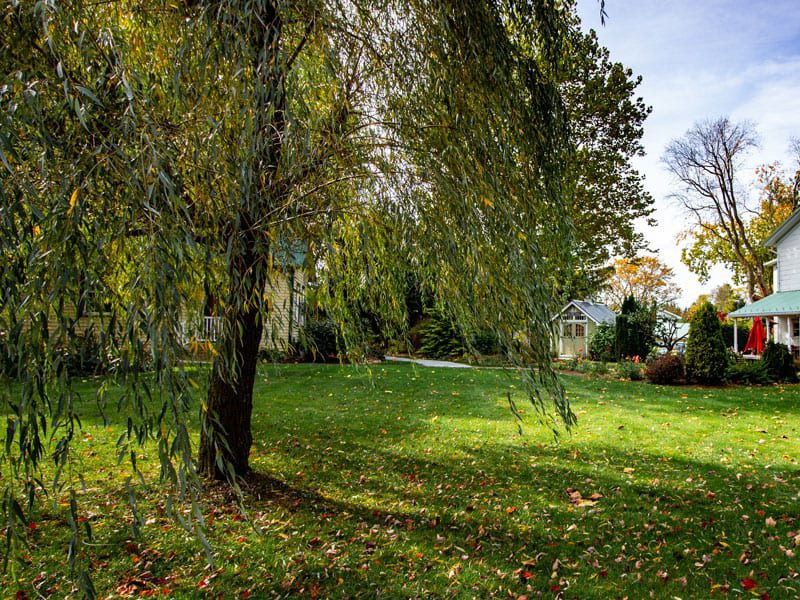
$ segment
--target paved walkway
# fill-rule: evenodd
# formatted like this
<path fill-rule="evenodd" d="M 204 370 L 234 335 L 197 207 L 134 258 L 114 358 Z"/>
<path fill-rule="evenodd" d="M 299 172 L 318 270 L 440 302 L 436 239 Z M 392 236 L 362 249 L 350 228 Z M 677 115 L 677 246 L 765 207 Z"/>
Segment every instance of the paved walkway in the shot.
<path fill-rule="evenodd" d="M 403 357 L 387 356 L 383 357 L 388 361 L 399 362 L 405 362 L 414 363 L 422 366 L 429 367 L 452 368 L 472 368 L 472 366 L 470 365 L 448 361 L 420 359 L 415 359 Z"/>

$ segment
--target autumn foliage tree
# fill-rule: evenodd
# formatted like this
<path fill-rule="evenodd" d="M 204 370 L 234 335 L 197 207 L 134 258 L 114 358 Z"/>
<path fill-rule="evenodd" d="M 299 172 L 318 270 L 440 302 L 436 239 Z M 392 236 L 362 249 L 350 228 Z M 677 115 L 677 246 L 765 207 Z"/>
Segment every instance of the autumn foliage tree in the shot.
<path fill-rule="evenodd" d="M 766 264 L 773 256 L 772 251 L 760 244 L 795 208 L 795 188 L 793 180 L 786 178 L 775 164 L 760 167 L 757 173 L 762 195 L 755 204 L 743 189 L 741 181 L 743 161 L 758 144 L 756 132 L 751 123 L 733 123 L 725 117 L 716 120 L 698 123 L 681 138 L 672 141 L 666 149 L 663 160 L 682 188 L 675 196 L 690 218 L 690 226 L 681 236 L 690 243 L 682 252 L 682 261 L 703 280 L 707 280 L 710 267 L 721 263 L 733 270 L 737 282 L 745 285 L 749 299 L 766 296 L 772 292 L 771 271 Z"/>
<path fill-rule="evenodd" d="M 617 258 L 614 263 L 614 273 L 607 282 L 603 293 L 607 303 L 613 310 L 620 311 L 626 298 L 632 297 L 641 305 L 656 306 L 660 307 L 674 302 L 680 294 L 680 288 L 673 282 L 674 274 L 672 269 L 655 256 L 643 256 L 630 259 L 626 258 Z"/>

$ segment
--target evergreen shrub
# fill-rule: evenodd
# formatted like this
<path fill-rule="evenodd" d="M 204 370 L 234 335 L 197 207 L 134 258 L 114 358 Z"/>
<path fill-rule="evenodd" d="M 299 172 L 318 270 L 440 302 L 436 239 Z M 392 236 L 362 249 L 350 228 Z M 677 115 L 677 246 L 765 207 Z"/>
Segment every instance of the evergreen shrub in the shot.
<path fill-rule="evenodd" d="M 643 378 L 643 372 L 641 363 L 639 363 L 632 361 L 623 361 L 625 360 L 617 362 L 617 373 L 620 378 L 632 381 L 641 381 Z"/>
<path fill-rule="evenodd" d="M 306 321 L 303 329 L 302 346 L 305 353 L 315 360 L 319 360 L 323 361 L 329 357 L 337 356 L 343 346 L 343 340 L 339 329 L 332 319 L 326 316 L 314 316 Z"/>
<path fill-rule="evenodd" d="M 727 348 L 732 348 L 734 345 L 734 325 L 732 321 L 726 321 L 721 323 L 722 332 L 724 341 Z M 745 345 L 749 335 L 751 327 L 749 324 L 744 321 L 740 321 L 737 325 L 737 332 L 738 346 L 740 351 Z"/>
<path fill-rule="evenodd" d="M 633 296 L 628 296 L 622 304 L 620 313 L 617 317 L 615 328 L 616 336 L 615 350 L 617 360 L 628 358 L 639 357 L 642 361 L 648 356 L 655 342 L 655 311 L 649 307 L 640 305 Z"/>
<path fill-rule="evenodd" d="M 499 341 L 497 336 L 492 330 L 483 330 L 474 335 L 472 343 L 475 350 L 482 355 L 497 355 L 500 351 Z"/>
<path fill-rule="evenodd" d="M 747 385 L 764 385 L 774 382 L 767 369 L 763 360 L 746 360 L 742 359 L 731 363 L 727 371 L 727 380 L 732 383 Z"/>
<path fill-rule="evenodd" d="M 729 361 L 729 356 L 723 339 L 720 321 L 716 311 L 709 302 L 704 302 L 697 309 L 692 317 L 690 324 L 689 335 L 686 346 L 685 364 L 687 378 L 691 381 L 702 384 L 717 385 L 724 381 Z"/>
<path fill-rule="evenodd" d="M 792 356 L 787 346 L 783 344 L 768 341 L 762 353 L 762 361 L 767 372 L 773 381 L 793 383 L 798 381 L 797 375 Z"/>
<path fill-rule="evenodd" d="M 430 317 L 426 325 L 421 331 L 422 342 L 419 351 L 425 356 L 436 359 L 445 358 L 450 358 L 463 355 L 464 351 L 464 344 L 460 334 L 453 325 L 452 321 L 442 312 L 438 310 L 430 311 Z"/>

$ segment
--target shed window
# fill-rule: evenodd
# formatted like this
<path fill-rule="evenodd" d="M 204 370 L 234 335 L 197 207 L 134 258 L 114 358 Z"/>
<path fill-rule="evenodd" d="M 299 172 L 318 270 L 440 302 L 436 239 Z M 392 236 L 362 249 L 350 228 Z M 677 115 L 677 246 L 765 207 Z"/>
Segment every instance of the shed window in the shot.
<path fill-rule="evenodd" d="M 586 337 L 585 326 L 584 324 L 576 323 L 575 326 L 575 337 Z"/>
<path fill-rule="evenodd" d="M 569 321 L 587 321 L 586 316 L 582 312 L 575 308 L 571 308 L 564 315 L 563 319 Z"/>
<path fill-rule="evenodd" d="M 572 337 L 572 323 L 568 323 L 564 322 L 566 323 L 562 323 L 562 335 L 565 337 Z"/>

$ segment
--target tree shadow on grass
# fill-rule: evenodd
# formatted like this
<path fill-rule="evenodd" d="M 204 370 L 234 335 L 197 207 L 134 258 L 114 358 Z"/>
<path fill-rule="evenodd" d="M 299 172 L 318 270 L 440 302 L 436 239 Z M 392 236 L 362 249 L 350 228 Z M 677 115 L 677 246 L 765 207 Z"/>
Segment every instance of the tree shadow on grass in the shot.
<path fill-rule="evenodd" d="M 691 597 L 709 596 L 717 585 L 739 586 L 740 580 L 754 574 L 760 590 L 782 598 L 800 593 L 800 582 L 786 553 L 788 534 L 800 528 L 794 494 L 800 478 L 796 471 L 779 481 L 769 474 L 738 476 L 735 469 L 714 463 L 605 451 L 600 467 L 594 457 L 570 460 L 561 449 L 527 447 L 513 458 L 507 447 L 489 444 L 477 452 L 465 447 L 454 448 L 467 458 L 457 461 L 423 459 L 370 447 L 383 467 L 380 478 L 370 474 L 362 481 L 342 474 L 359 472 L 360 465 L 340 457 L 332 478 L 295 485 L 256 475 L 247 481 L 248 503 L 275 503 L 305 518 L 308 547 L 291 585 L 295 592 L 316 584 L 329 596 L 346 596 L 358 590 L 392 595 L 404 585 L 410 597 L 437 589 L 442 596 L 484 594 L 503 588 L 514 593 L 569 588 L 576 597 L 645 596 L 651 590 L 659 597 L 687 594 Z M 336 533 L 344 528 L 349 532 L 343 542 Z M 624 465 L 635 464 L 634 473 L 626 473 Z M 590 501 L 592 493 L 603 495 Z"/>
<path fill-rule="evenodd" d="M 257 397 L 254 427 L 258 442 L 254 464 L 281 476 L 255 475 L 245 482 L 246 505 L 251 513 L 286 514 L 297 532 L 291 540 L 271 539 L 271 560 L 286 560 L 287 567 L 263 566 L 272 575 L 255 589 L 265 595 L 317 595 L 321 597 L 391 596 L 418 597 L 485 596 L 500 589 L 518 595 L 542 592 L 583 598 L 642 597 L 708 597 L 718 584 L 734 586 L 749 576 L 774 598 L 798 596 L 800 587 L 783 546 L 789 550 L 789 533 L 800 530 L 797 511 L 798 470 L 787 466 L 776 474 L 756 458 L 754 468 L 659 454 L 655 443 L 628 451 L 607 430 L 589 443 L 555 445 L 528 438 L 492 436 L 499 426 L 513 431 L 512 417 L 499 400 L 512 379 L 503 375 L 484 378 L 466 370 L 440 377 L 404 366 L 386 370 L 387 387 L 343 379 L 353 371 L 316 369 L 287 370 Z M 660 404 L 637 401 L 653 388 L 570 379 L 568 386 L 578 397 L 574 407 L 616 395 L 615 404 L 632 416 L 644 413 L 678 419 L 682 409 L 727 410 L 727 399 L 705 398 L 683 388 L 670 389 Z M 789 394 L 774 406 L 766 400 L 749 403 L 747 410 L 774 416 L 773 409 L 794 410 L 798 400 Z M 210 494 L 209 506 L 232 505 L 229 497 Z M 313 389 L 309 385 L 318 372 L 332 381 Z M 748 402 L 742 395 L 730 399 L 734 407 Z M 479 419 L 483 425 L 475 430 L 469 419 Z M 480 439 L 480 444 L 466 444 L 468 438 Z M 258 561 L 266 558 L 250 556 L 243 560 Z"/>

